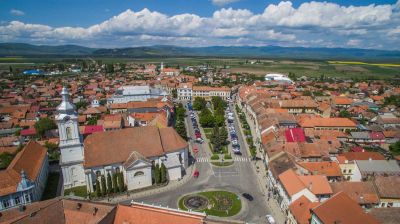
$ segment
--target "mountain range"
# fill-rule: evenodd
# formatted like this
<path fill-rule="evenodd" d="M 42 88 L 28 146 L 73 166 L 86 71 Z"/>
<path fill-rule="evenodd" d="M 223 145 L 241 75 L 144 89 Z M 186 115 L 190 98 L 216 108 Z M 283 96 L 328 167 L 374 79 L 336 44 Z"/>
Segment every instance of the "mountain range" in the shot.
<path fill-rule="evenodd" d="M 105 57 L 144 58 L 159 57 L 235 57 L 258 58 L 274 58 L 297 59 L 322 60 L 351 60 L 382 61 L 400 61 L 400 51 L 379 50 L 367 49 L 343 48 L 316 48 L 294 47 L 266 46 L 254 47 L 256 46 L 222 46 L 200 47 L 183 47 L 163 45 L 136 47 L 122 48 L 92 48 L 75 45 L 61 45 L 57 46 L 43 45 L 34 45 L 22 43 L 0 43 L 0 57 L 11 56 L 36 57 L 65 57 L 76 56 Z"/>

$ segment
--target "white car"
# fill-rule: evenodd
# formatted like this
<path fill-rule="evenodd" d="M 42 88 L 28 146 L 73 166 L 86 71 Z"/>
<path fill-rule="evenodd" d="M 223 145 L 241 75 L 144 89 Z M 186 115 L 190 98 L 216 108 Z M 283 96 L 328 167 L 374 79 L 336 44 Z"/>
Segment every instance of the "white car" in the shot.
<path fill-rule="evenodd" d="M 271 224 L 275 224 L 276 223 L 275 220 L 272 215 L 267 215 L 265 216 L 266 218 L 267 223 Z"/>

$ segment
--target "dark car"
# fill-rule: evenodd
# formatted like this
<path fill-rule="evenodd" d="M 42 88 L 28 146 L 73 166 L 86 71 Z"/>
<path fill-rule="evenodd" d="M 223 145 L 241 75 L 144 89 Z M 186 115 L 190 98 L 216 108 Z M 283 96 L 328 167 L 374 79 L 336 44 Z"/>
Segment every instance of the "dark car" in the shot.
<path fill-rule="evenodd" d="M 242 196 L 247 199 L 247 200 L 252 201 L 254 200 L 253 196 L 248 193 L 243 193 Z"/>

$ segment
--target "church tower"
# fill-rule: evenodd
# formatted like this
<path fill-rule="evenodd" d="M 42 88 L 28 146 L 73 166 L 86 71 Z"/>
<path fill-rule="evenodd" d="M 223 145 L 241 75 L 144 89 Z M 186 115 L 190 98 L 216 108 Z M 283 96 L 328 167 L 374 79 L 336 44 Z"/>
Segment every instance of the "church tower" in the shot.
<path fill-rule="evenodd" d="M 73 104 L 69 100 L 69 94 L 67 88 L 63 87 L 61 94 L 62 98 L 62 102 L 57 108 L 56 123 L 57 121 L 60 141 L 59 145 L 61 153 L 60 162 L 64 183 L 64 188 L 66 189 L 77 186 L 81 186 L 86 185 L 83 165 L 84 159 L 84 150 L 81 136 L 79 132 L 78 125 L 78 115 Z"/>

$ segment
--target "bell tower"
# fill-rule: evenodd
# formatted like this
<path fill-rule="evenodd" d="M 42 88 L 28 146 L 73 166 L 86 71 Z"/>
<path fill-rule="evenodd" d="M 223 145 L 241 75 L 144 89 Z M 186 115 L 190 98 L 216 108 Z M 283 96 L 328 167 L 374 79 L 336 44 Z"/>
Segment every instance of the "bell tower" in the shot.
<path fill-rule="evenodd" d="M 61 92 L 62 100 L 61 104 L 57 107 L 57 111 L 56 120 L 58 127 L 60 141 L 59 145 L 61 153 L 60 164 L 62 171 L 64 183 L 64 188 L 70 188 L 72 187 L 86 185 L 83 165 L 84 159 L 84 151 L 82 138 L 79 132 L 78 125 L 78 115 L 73 104 L 69 101 L 69 94 L 67 88 L 64 86 Z"/>

